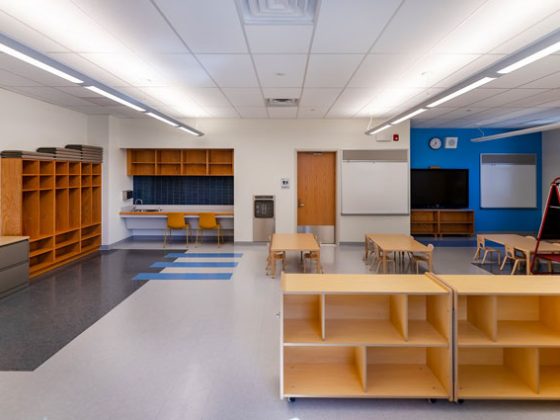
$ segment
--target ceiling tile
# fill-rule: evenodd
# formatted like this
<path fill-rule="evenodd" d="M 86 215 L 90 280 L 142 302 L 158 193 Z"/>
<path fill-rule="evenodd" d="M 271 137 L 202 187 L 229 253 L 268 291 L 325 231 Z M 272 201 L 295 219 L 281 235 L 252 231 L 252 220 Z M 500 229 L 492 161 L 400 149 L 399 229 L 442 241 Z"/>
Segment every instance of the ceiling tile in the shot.
<path fill-rule="evenodd" d="M 330 107 L 300 107 L 298 111 L 298 118 L 304 119 L 323 118 L 326 114 L 329 108 Z"/>
<path fill-rule="evenodd" d="M 407 67 L 411 65 L 413 60 L 409 57 L 403 54 L 369 54 L 364 60 L 350 81 L 348 86 L 353 88 L 364 87 L 379 87 L 392 80 L 397 75 L 403 72 Z"/>
<path fill-rule="evenodd" d="M 216 118 L 239 118 L 239 114 L 234 107 L 211 107 L 211 108 L 207 108 L 208 114 L 209 112 L 209 117 Z"/>
<path fill-rule="evenodd" d="M 300 98 L 302 89 L 298 87 L 296 88 L 285 88 L 263 87 L 263 94 L 265 98 Z"/>
<path fill-rule="evenodd" d="M 544 88 L 553 89 L 560 88 L 560 71 L 558 72 L 533 81 L 524 85 L 523 84 L 523 88 Z M 560 70 L 560 68 L 557 69 Z"/>
<path fill-rule="evenodd" d="M 469 78 L 473 75 L 481 71 L 502 59 L 505 55 L 491 54 L 486 54 L 473 59 L 472 61 L 466 61 L 465 65 L 455 70 L 440 80 L 434 80 L 436 86 L 445 88 L 449 88 Z M 475 54 L 469 57 L 477 57 Z"/>
<path fill-rule="evenodd" d="M 50 86 L 75 86 L 75 84 L 45 71 L 2 53 L 0 53 L 0 68 L 11 73 L 43 85 Z"/>
<path fill-rule="evenodd" d="M 369 104 L 375 95 L 375 91 L 371 89 L 353 88 L 346 88 L 338 98 L 333 106 L 327 115 L 327 116 L 336 115 L 342 115 L 352 117 L 364 107 Z"/>
<path fill-rule="evenodd" d="M 237 107 L 237 110 L 242 118 L 268 118 L 267 108 L 263 107 Z"/>
<path fill-rule="evenodd" d="M 241 25 L 234 1 L 212 0 L 184 0 L 180 1 L 174 0 L 153 0 L 160 9 L 192 51 L 196 53 L 244 53 L 248 51 Z"/>
<path fill-rule="evenodd" d="M 160 54 L 156 55 L 152 55 L 151 60 L 147 62 L 160 74 L 162 79 L 171 84 L 182 84 L 188 87 L 199 88 L 212 87 L 216 86 L 209 75 L 206 71 L 193 55 L 189 54 Z"/>
<path fill-rule="evenodd" d="M 127 82 L 83 57 L 74 53 L 51 53 L 49 57 L 94 79 L 111 87 L 129 86 Z"/>
<path fill-rule="evenodd" d="M 457 97 L 446 102 L 446 105 L 450 107 L 462 107 L 469 106 L 475 103 L 477 107 L 481 105 L 477 102 L 484 99 L 493 97 L 500 94 L 505 92 L 505 89 L 483 88 L 479 88 L 466 93 Z"/>
<path fill-rule="evenodd" d="M 259 88 L 224 88 L 223 91 L 224 93 L 238 110 L 242 107 L 255 108 L 264 107 L 264 102 L 262 93 Z"/>
<path fill-rule="evenodd" d="M 246 25 L 245 29 L 251 53 L 266 53 L 287 54 L 308 53 L 313 29 L 313 25 Z"/>
<path fill-rule="evenodd" d="M 231 104 L 221 91 L 217 88 L 195 88 L 193 89 L 187 89 L 186 92 L 191 96 L 194 101 L 202 107 L 206 109 L 211 108 L 226 108 L 231 107 Z"/>
<path fill-rule="evenodd" d="M 363 53 L 367 52 L 395 11 L 399 6 L 401 0 L 374 1 L 368 0 L 330 0 L 321 2 L 312 49 L 313 53 Z"/>
<path fill-rule="evenodd" d="M 305 87 L 345 87 L 350 78 L 362 60 L 364 56 L 357 54 L 313 54 L 310 56 L 305 83 Z"/>
<path fill-rule="evenodd" d="M 73 0 L 84 12 L 97 22 L 101 22 L 104 28 L 119 39 L 123 44 L 134 51 L 147 51 L 159 53 L 183 53 L 187 52 L 186 48 L 152 3 L 148 0 Z"/>
<path fill-rule="evenodd" d="M 296 118 L 297 116 L 297 107 L 269 107 L 268 109 L 268 113 L 271 119 L 272 118 Z"/>
<path fill-rule="evenodd" d="M 544 92 L 547 90 L 541 89 L 526 89 L 522 88 L 520 89 L 502 90 L 502 93 L 477 102 L 475 104 L 476 106 L 487 107 L 503 107 L 508 105 L 508 104 L 521 99 L 526 99 Z"/>
<path fill-rule="evenodd" d="M 328 109 L 331 106 L 342 90 L 339 88 L 304 88 L 303 93 L 301 97 L 300 103 L 300 107 L 320 107 Z"/>
<path fill-rule="evenodd" d="M 197 117 L 208 116 L 208 110 L 196 102 L 189 90 L 176 87 L 142 87 L 141 90 L 147 95 L 156 99 L 160 103 L 173 110 L 174 114 L 183 117 Z"/>
<path fill-rule="evenodd" d="M 220 87 L 259 87 L 250 56 L 245 54 L 233 55 L 235 54 L 202 54 L 197 56 L 207 71 Z"/>
<path fill-rule="evenodd" d="M 139 86 L 163 86 L 167 85 L 166 81 L 158 71 L 135 55 L 130 53 L 109 54 L 101 53 L 87 53 L 80 55 L 88 60 L 107 71 L 115 75 L 121 79 L 132 85 Z"/>
<path fill-rule="evenodd" d="M 524 107 L 535 107 L 554 101 L 558 100 L 560 97 L 560 89 L 555 90 L 547 90 L 543 92 L 516 100 L 507 104 L 507 108 Z"/>
<path fill-rule="evenodd" d="M 5 86 L 39 86 L 39 84 L 31 80 L 32 79 L 25 78 L 11 72 L 3 70 L 0 70 L 0 85 Z"/>
<path fill-rule="evenodd" d="M 83 105 L 86 106 L 92 105 L 92 103 L 84 99 L 78 98 L 60 91 L 55 88 L 34 86 L 35 87 L 16 87 L 17 91 L 25 95 L 40 99 L 53 104 L 65 107 L 70 107 Z"/>
<path fill-rule="evenodd" d="M 261 86 L 266 87 L 297 87 L 302 85 L 307 59 L 307 55 L 281 55 L 283 54 L 271 55 L 253 55 Z"/>
<path fill-rule="evenodd" d="M 373 47 L 371 53 L 405 53 L 419 56 L 429 51 L 447 34 L 460 24 L 470 14 L 487 0 L 466 0 L 456 1 L 428 0 L 416 1 L 405 1 Z"/>
<path fill-rule="evenodd" d="M 66 52 L 70 50 L 41 33 L 2 11 L 0 11 L 0 28 L 2 28 L 2 33 L 27 46 L 36 50 L 46 52 Z"/>

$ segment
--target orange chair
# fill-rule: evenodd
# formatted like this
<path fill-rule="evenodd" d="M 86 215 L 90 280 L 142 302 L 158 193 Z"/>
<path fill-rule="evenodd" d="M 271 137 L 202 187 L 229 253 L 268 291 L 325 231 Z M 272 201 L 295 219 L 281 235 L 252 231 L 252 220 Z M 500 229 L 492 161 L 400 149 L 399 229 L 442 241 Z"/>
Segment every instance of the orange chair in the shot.
<path fill-rule="evenodd" d="M 217 221 L 215 213 L 199 213 L 199 227 L 197 231 L 196 239 L 196 243 L 199 244 L 199 235 L 200 231 L 207 230 L 217 230 L 217 234 L 218 246 L 220 246 L 221 232 L 221 226 Z M 222 242 L 223 244 L 223 237 Z"/>
<path fill-rule="evenodd" d="M 186 234 L 186 244 L 188 248 L 189 224 L 185 220 L 185 213 L 168 213 L 167 218 L 167 228 L 164 235 L 164 249 L 167 244 L 167 237 L 171 235 L 173 230 L 185 230 Z"/>

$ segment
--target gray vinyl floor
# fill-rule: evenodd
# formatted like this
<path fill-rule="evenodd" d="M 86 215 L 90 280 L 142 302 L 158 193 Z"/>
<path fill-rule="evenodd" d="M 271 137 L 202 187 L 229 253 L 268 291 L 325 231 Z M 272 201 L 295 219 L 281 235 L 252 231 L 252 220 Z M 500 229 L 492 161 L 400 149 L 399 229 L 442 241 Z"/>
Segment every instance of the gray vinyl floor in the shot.
<path fill-rule="evenodd" d="M 223 246 L 220 251 L 233 250 L 244 253 L 231 281 L 149 281 L 32 372 L 0 372 L 0 419 L 35 419 L 39 420 L 78 419 L 145 419 L 156 420 L 179 419 L 277 419 L 285 420 L 339 419 L 526 419 L 560 419 L 560 402 L 501 402 L 467 401 L 462 406 L 442 401 L 432 405 L 423 400 L 340 400 L 300 399 L 291 404 L 279 399 L 279 321 L 280 289 L 279 280 L 264 276 L 265 245 Z M 326 272 L 355 273 L 366 272 L 362 258 L 362 246 L 323 246 L 322 257 Z M 486 273 L 470 263 L 472 248 L 436 248 L 435 271 L 441 273 Z M 297 256 L 293 256 L 287 271 L 297 270 Z M 205 244 L 199 250 L 212 251 L 217 249 Z M 142 243 L 136 243 L 135 248 L 142 248 Z"/>

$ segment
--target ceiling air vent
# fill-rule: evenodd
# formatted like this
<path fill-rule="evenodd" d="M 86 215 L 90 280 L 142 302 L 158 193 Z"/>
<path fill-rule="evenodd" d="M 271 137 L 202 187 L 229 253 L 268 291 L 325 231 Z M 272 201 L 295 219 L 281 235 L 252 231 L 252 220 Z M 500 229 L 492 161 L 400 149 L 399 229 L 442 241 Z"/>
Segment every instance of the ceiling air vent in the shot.
<path fill-rule="evenodd" d="M 318 0 L 237 0 L 244 24 L 284 24 L 288 25 L 297 24 L 313 24 L 318 4 Z"/>
<path fill-rule="evenodd" d="M 266 105 L 269 107 L 297 107 L 298 105 L 299 100 L 296 98 L 267 98 L 266 101 Z"/>

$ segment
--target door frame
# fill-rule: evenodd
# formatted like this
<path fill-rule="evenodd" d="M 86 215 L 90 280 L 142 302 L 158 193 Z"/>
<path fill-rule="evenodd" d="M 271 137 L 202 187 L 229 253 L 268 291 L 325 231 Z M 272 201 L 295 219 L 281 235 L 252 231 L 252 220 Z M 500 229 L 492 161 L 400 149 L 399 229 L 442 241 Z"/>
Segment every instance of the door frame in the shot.
<path fill-rule="evenodd" d="M 334 244 L 339 245 L 340 206 L 340 165 L 341 153 L 340 149 L 332 148 L 313 148 L 298 148 L 294 149 L 294 190 L 292 195 L 293 199 L 295 213 L 293 230 L 297 233 L 298 221 L 298 155 L 300 152 L 333 153 L 335 154 L 335 223 L 334 231 L 335 239 Z"/>

